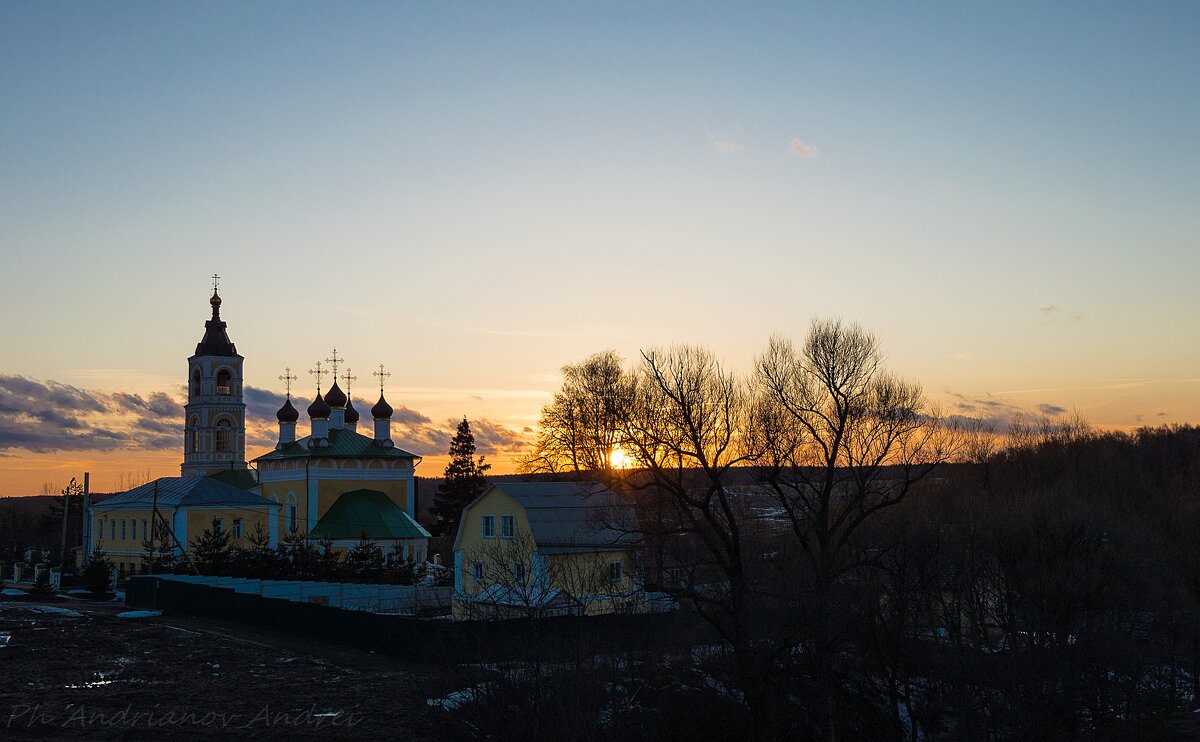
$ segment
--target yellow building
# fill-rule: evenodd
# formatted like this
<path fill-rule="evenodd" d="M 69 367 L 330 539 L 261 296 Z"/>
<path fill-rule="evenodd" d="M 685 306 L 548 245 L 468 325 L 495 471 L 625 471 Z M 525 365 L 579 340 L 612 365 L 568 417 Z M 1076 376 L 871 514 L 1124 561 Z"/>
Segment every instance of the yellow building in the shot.
<path fill-rule="evenodd" d="M 91 506 L 92 545 L 94 549 L 103 551 L 121 574 L 141 571 L 143 558 L 148 552 L 146 544 L 155 532 L 154 523 L 170 531 L 169 541 L 176 553 L 186 549 L 189 541 L 213 526 L 230 533 L 232 545 L 245 546 L 247 537 L 260 527 L 275 542 L 276 533 L 271 526 L 279 506 L 255 494 L 207 476 L 185 476 L 159 479 Z"/>
<path fill-rule="evenodd" d="M 310 435 L 297 440 L 295 428 L 300 415 L 292 405 L 289 383 L 296 378 L 287 372 L 288 398 L 277 414 L 280 436 L 276 449 L 256 458 L 257 470 L 248 467 L 245 454 L 246 407 L 243 396 L 243 362 L 220 316 L 222 301 L 215 286 L 209 301 L 212 313 L 194 353 L 187 361 L 188 398 L 184 410 L 184 454 L 180 477 L 161 479 L 91 506 L 87 542 L 91 550 L 102 549 L 122 572 L 136 571 L 147 550 L 142 544 L 152 533 L 156 510 L 160 525 L 167 528 L 177 556 L 190 548 L 191 541 L 215 523 L 232 533 L 232 543 L 241 546 L 260 524 L 273 547 L 289 530 L 332 542 L 337 548 L 350 548 L 364 536 L 410 561 L 424 562 L 429 534 L 415 520 L 414 468 L 421 458 L 394 445 L 390 435 L 391 407 L 385 400 L 381 383 L 379 400 L 372 409 L 373 427 L 370 436 L 357 433 L 359 415 L 347 394 L 338 385 L 336 349 L 331 359 L 333 382 L 328 392 L 321 395 L 322 364 L 317 364 L 317 396 L 309 407 Z M 347 369 L 346 384 L 354 378 Z"/>
<path fill-rule="evenodd" d="M 454 616 L 459 619 L 631 612 L 643 610 L 636 520 L 629 505 L 601 485 L 563 482 L 505 482 L 493 484 L 464 509 L 454 544 Z"/>

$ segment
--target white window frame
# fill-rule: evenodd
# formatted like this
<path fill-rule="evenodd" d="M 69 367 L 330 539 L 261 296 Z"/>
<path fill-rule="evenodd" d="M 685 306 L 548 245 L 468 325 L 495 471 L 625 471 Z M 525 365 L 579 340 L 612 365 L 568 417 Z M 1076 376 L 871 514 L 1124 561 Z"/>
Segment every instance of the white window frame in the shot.
<path fill-rule="evenodd" d="M 121 519 L 120 524 L 120 537 L 122 541 L 127 540 L 127 528 L 125 519 Z"/>
<path fill-rule="evenodd" d="M 501 538 L 512 540 L 515 536 L 515 516 L 511 515 L 501 515 Z"/>
<path fill-rule="evenodd" d="M 515 584 L 519 586 L 524 586 L 526 583 L 526 572 L 524 562 L 514 562 L 511 567 L 512 578 Z"/>
<path fill-rule="evenodd" d="M 482 528 L 482 538 L 495 538 L 495 515 L 484 515 L 481 520 Z"/>
<path fill-rule="evenodd" d="M 213 520 L 214 534 L 218 535 L 224 532 L 224 518 L 216 518 Z"/>
<path fill-rule="evenodd" d="M 472 564 L 472 577 L 477 582 L 483 582 L 484 578 L 484 564 L 480 561 L 474 561 Z"/>
<path fill-rule="evenodd" d="M 239 518 L 232 519 L 231 534 L 231 538 L 239 539 L 243 537 L 244 532 L 243 523 L 243 519 Z"/>
<path fill-rule="evenodd" d="M 148 524 L 146 519 L 142 519 L 141 523 L 142 533 L 142 540 L 149 540 L 149 534 L 147 528 Z"/>
<path fill-rule="evenodd" d="M 623 561 L 609 561 L 609 578 L 611 582 L 621 582 L 624 578 L 623 568 L 624 564 Z"/>

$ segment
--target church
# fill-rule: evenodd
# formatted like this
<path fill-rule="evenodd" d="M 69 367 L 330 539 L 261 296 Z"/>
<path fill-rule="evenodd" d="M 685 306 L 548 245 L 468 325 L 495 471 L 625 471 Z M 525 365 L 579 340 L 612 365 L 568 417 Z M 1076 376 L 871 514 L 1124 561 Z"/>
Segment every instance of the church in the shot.
<path fill-rule="evenodd" d="M 380 397 L 371 410 L 371 428 L 358 433 L 360 416 L 347 393 L 354 377 L 348 369 L 340 379 L 346 382 L 346 392 L 339 385 L 337 350 L 328 360 L 332 383 L 321 393 L 326 370 L 316 363 L 316 396 L 307 408 L 308 436 L 296 437 L 300 414 L 292 403 L 291 384 L 296 378 L 289 369 L 280 377 L 287 385 L 287 399 L 276 415 L 280 433 L 275 448 L 246 462 L 246 407 L 243 397 L 243 357 L 237 351 L 220 316 L 222 301 L 215 280 L 210 305 L 212 313 L 193 355 L 187 359 L 188 398 L 184 410 L 184 450 L 180 477 L 164 477 L 97 503 L 89 508 L 89 551 L 102 551 L 122 573 L 140 571 L 143 555 L 156 525 L 165 530 L 178 555 L 185 554 L 192 540 L 210 527 L 230 531 L 231 543 L 244 547 L 255 532 L 266 534 L 272 547 L 288 532 L 330 542 L 338 549 L 348 549 L 364 538 L 380 544 L 384 551 L 417 563 L 425 562 L 430 534 L 416 521 L 414 469 L 422 458 L 395 445 L 391 437 L 392 408 L 385 399 L 384 382 L 390 374 L 379 367 Z"/>

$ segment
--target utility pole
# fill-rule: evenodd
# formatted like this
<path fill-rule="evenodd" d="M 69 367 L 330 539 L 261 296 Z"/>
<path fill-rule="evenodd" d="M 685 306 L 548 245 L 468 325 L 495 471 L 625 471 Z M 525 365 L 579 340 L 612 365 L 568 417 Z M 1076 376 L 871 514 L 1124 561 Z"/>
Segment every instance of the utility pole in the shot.
<path fill-rule="evenodd" d="M 65 568 L 67 557 L 67 530 L 70 500 L 70 495 L 74 488 L 76 479 L 72 477 L 68 485 L 63 492 L 64 499 L 63 508 L 63 514 L 61 534 L 60 561 L 60 566 Z"/>

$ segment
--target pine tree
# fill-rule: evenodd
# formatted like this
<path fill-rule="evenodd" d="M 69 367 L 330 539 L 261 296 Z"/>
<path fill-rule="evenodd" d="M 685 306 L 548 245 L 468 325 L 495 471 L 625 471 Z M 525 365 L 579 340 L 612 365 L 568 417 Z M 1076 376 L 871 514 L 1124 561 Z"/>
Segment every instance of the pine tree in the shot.
<path fill-rule="evenodd" d="M 107 554 L 98 548 L 93 551 L 89 562 L 83 573 L 86 588 L 94 595 L 101 595 L 111 592 L 112 582 L 111 576 L 113 565 L 107 558 Z"/>
<path fill-rule="evenodd" d="M 163 574 L 170 573 L 176 568 L 177 562 L 174 543 L 170 532 L 164 523 L 154 522 L 152 529 L 152 537 L 142 540 L 142 547 L 144 551 L 141 559 L 143 572 L 150 574 Z"/>
<path fill-rule="evenodd" d="M 227 573 L 231 556 L 230 532 L 222 528 L 219 519 L 214 518 L 211 527 L 204 530 L 201 535 L 194 539 L 190 546 L 195 567 L 202 575 L 223 575 Z"/>
<path fill-rule="evenodd" d="M 381 547 L 376 542 L 369 540 L 364 533 L 358 543 L 347 552 L 345 563 L 346 578 L 354 582 L 373 583 L 381 581 L 386 564 L 386 557 Z"/>
<path fill-rule="evenodd" d="M 485 463 L 485 457 L 473 458 L 476 450 L 475 441 L 467 420 L 464 416 L 450 445 L 449 455 L 451 459 L 445 469 L 443 482 L 439 485 L 431 511 L 436 520 L 434 527 L 440 536 L 452 535 L 457 529 L 463 508 L 481 494 L 487 487 L 485 473 L 492 465 Z"/>

